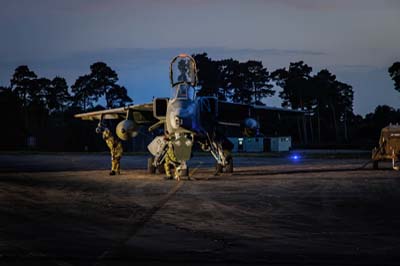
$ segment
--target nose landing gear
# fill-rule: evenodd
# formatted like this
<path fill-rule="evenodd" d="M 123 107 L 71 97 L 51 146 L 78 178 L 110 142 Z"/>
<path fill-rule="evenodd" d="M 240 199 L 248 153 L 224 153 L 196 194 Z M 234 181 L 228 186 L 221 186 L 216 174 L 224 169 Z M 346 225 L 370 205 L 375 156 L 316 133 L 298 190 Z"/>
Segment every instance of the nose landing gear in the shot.
<path fill-rule="evenodd" d="M 233 160 L 232 156 L 230 156 L 226 158 L 226 162 L 228 162 L 224 165 L 217 162 L 215 166 L 215 174 L 217 175 L 221 173 L 233 173 Z"/>

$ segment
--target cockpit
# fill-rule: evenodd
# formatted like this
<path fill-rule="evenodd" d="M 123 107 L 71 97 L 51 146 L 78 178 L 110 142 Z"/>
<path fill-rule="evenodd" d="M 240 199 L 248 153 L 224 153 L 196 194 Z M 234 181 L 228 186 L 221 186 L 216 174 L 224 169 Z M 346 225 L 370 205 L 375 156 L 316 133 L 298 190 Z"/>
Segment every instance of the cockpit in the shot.
<path fill-rule="evenodd" d="M 178 99 L 184 99 L 193 100 L 195 96 L 195 90 L 194 88 L 197 84 L 197 73 L 195 60 L 190 56 L 186 54 L 181 54 L 173 59 L 171 63 L 170 70 L 170 77 L 171 85 L 173 89 L 172 97 Z"/>
<path fill-rule="evenodd" d="M 171 89 L 173 90 L 172 95 L 173 98 L 179 99 L 194 100 L 195 96 L 195 89 L 192 87 L 186 84 L 180 84 Z"/>

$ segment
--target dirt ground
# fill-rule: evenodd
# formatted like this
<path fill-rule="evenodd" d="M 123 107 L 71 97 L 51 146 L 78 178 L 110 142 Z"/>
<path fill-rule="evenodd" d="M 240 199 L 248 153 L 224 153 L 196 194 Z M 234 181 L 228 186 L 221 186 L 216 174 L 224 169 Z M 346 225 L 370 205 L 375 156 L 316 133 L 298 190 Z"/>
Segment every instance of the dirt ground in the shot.
<path fill-rule="evenodd" d="M 400 173 L 390 170 L 390 164 L 384 164 L 380 170 L 358 169 L 366 159 L 304 159 L 294 162 L 285 158 L 244 157 L 235 159 L 235 173 L 213 176 L 213 161 L 207 157 L 194 158 L 190 163 L 192 181 L 164 181 L 160 175 L 147 175 L 145 169 L 147 156 L 128 156 L 123 158 L 122 165 L 124 170 L 120 176 L 108 176 L 109 157 L 105 155 L 2 155 L 0 157 L 0 265 L 190 265 L 400 265 Z"/>

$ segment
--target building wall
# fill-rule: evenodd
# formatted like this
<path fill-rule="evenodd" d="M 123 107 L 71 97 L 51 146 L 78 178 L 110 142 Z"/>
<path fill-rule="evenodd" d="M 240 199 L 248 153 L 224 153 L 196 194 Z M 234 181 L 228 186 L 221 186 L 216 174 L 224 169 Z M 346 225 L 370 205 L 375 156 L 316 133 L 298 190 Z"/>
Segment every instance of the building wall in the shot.
<path fill-rule="evenodd" d="M 233 152 L 263 152 L 264 150 L 264 138 L 262 137 L 253 137 L 251 138 L 229 138 L 229 139 L 234 145 Z"/>
<path fill-rule="evenodd" d="M 281 137 L 276 137 L 266 138 L 262 137 L 240 138 L 234 137 L 228 138 L 234 145 L 233 152 L 265 152 L 269 151 L 276 152 L 280 152 L 289 151 L 291 148 L 291 136 L 279 136 Z"/>

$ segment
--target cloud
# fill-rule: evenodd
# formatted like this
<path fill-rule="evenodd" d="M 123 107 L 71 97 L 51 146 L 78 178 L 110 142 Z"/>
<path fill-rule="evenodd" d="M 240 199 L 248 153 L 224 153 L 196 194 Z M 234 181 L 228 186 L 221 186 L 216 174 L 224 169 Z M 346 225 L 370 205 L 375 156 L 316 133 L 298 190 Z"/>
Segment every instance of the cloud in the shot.
<path fill-rule="evenodd" d="M 258 0 L 264 3 L 291 7 L 292 8 L 313 11 L 323 11 L 346 10 L 375 10 L 384 9 L 388 10 L 392 8 L 400 9 L 400 1 L 396 0 L 386 0 L 382 1 L 370 0 L 354 0 L 350 1 L 346 0 Z"/>
<path fill-rule="evenodd" d="M 291 7 L 298 9 L 313 10 L 326 10 L 335 9 L 337 5 L 335 3 L 337 2 L 333 1 L 332 1 L 310 0 L 261 0 L 261 1 L 266 3 L 273 4 L 283 5 Z"/>

